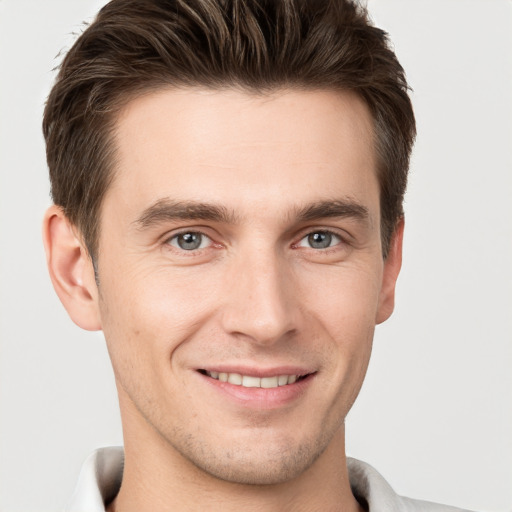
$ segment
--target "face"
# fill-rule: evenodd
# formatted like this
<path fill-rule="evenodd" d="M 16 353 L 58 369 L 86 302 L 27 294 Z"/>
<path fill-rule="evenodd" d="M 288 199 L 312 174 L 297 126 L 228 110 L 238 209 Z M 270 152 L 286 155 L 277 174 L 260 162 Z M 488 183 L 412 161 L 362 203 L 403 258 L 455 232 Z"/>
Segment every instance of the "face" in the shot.
<path fill-rule="evenodd" d="M 374 325 L 389 316 L 397 264 L 381 257 L 379 195 L 372 141 L 372 121 L 366 105 L 351 93 L 286 91 L 260 96 L 235 91 L 171 90 L 151 94 L 133 101 L 119 117 L 117 135 L 117 173 L 102 205 L 98 263 L 99 280 L 98 313 L 115 370 L 125 427 L 138 439 L 163 439 L 164 449 L 181 456 L 196 467 L 224 480 L 245 483 L 276 483 L 295 477 L 323 457 L 343 432 L 343 421 L 361 386 L 370 356 Z"/>

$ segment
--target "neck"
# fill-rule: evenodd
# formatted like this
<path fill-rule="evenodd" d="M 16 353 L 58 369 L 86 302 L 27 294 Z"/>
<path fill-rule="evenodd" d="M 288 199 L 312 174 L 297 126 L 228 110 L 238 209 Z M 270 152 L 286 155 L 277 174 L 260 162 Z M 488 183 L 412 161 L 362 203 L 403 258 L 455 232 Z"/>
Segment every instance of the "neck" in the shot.
<path fill-rule="evenodd" d="M 282 483 L 267 485 L 245 485 L 221 480 L 205 472 L 186 459 L 146 423 L 146 428 L 135 427 L 141 418 L 130 418 L 135 412 L 127 413 L 123 413 L 123 427 L 125 442 L 125 460 L 122 484 L 116 499 L 109 507 L 107 512 L 148 512 L 156 510 L 163 512 L 177 511 L 186 512 L 210 510 L 257 512 L 264 510 L 268 512 L 309 511 L 327 510 L 331 511 L 362 512 L 362 509 L 353 496 L 350 487 L 346 463 L 344 437 L 344 426 L 340 427 L 326 449 L 309 468 L 297 477 Z"/>

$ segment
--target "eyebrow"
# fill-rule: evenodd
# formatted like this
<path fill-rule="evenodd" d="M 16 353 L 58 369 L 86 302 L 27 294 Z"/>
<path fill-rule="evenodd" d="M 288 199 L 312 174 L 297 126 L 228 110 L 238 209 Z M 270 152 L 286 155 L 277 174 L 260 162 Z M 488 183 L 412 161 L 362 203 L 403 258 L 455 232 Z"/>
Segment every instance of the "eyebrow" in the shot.
<path fill-rule="evenodd" d="M 144 210 L 140 216 L 132 223 L 141 230 L 164 222 L 179 220 L 201 220 L 218 222 L 228 224 L 238 224 L 239 216 L 233 211 L 221 205 L 194 201 L 177 201 L 167 198 L 162 198 Z M 367 208 L 359 203 L 349 199 L 336 199 L 334 200 L 323 200 L 296 207 L 289 216 L 290 220 L 301 222 L 307 222 L 324 218 L 352 218 L 359 221 L 368 222 L 370 216 Z"/>
<path fill-rule="evenodd" d="M 353 218 L 359 221 L 368 222 L 370 217 L 368 208 L 359 203 L 349 199 L 337 199 L 333 200 L 324 200 L 313 203 L 300 208 L 295 212 L 296 218 L 302 222 L 306 222 L 324 218 Z"/>
<path fill-rule="evenodd" d="M 134 223 L 138 228 L 143 229 L 166 221 L 185 220 L 205 220 L 233 224 L 237 223 L 237 217 L 234 212 L 222 206 L 213 204 L 193 201 L 174 201 L 168 198 L 164 198 L 157 201 L 151 206 L 144 210 Z"/>

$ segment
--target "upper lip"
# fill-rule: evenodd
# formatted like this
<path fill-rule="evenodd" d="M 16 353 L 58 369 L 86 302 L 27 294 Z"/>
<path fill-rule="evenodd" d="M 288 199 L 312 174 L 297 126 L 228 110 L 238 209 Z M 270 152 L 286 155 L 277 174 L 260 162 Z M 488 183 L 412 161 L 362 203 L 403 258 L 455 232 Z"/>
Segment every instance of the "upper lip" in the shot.
<path fill-rule="evenodd" d="M 291 375 L 304 376 L 315 372 L 315 370 L 311 368 L 302 366 L 293 366 L 289 365 L 269 367 L 265 368 L 241 365 L 228 365 L 224 364 L 214 365 L 210 364 L 204 367 L 197 368 L 198 371 L 203 370 L 209 372 L 232 373 L 263 378 L 264 377 L 270 377 L 282 375 Z"/>

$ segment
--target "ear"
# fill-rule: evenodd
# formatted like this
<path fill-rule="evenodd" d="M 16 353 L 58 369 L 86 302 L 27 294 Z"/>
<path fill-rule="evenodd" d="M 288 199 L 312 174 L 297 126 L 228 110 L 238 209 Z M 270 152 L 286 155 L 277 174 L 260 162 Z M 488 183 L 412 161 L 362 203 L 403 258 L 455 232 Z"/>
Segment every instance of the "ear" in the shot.
<path fill-rule="evenodd" d="M 98 304 L 98 290 L 91 258 L 76 233 L 76 229 L 70 222 L 60 207 L 53 205 L 46 212 L 43 223 L 43 239 L 50 277 L 56 292 L 69 315 L 75 324 L 86 330 L 101 330 L 101 325 Z"/>
<path fill-rule="evenodd" d="M 391 240 L 388 256 L 384 262 L 382 284 L 379 298 L 379 302 L 376 320 L 376 324 L 380 324 L 389 318 L 394 310 L 395 288 L 397 279 L 401 268 L 402 260 L 402 251 L 404 227 L 404 219 L 402 218 L 397 224 Z"/>

